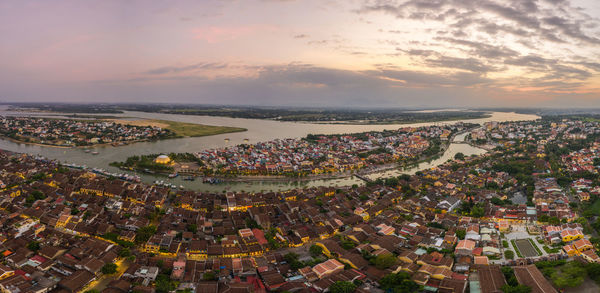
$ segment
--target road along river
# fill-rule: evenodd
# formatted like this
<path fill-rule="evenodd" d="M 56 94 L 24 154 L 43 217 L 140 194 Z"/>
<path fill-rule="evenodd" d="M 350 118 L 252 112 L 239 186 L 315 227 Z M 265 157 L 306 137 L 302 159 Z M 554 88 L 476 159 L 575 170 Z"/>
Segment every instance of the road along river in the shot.
<path fill-rule="evenodd" d="M 130 117 L 167 120 L 221 126 L 243 127 L 249 131 L 211 136 L 163 140 L 155 142 L 141 142 L 119 147 L 107 146 L 94 147 L 90 150 L 99 152 L 99 155 L 93 155 L 79 148 L 60 148 L 19 143 L 0 138 L 0 149 L 16 152 L 38 155 L 63 162 L 103 169 L 116 173 L 125 173 L 122 170 L 109 166 L 110 162 L 123 160 L 134 155 L 179 152 L 196 152 L 207 149 L 224 147 L 244 143 L 253 143 L 276 139 L 304 137 L 309 134 L 329 134 L 352 133 L 434 125 L 451 124 L 460 121 L 388 125 L 354 125 L 284 122 L 268 120 L 186 115 L 137 112 L 127 112 L 120 114 L 111 114 L 110 116 Z M 218 184 L 208 184 L 201 181 L 184 181 L 180 177 L 172 179 L 145 174 L 138 174 L 146 184 L 161 180 L 193 190 L 219 192 L 225 190 L 258 192 L 256 191 L 285 190 L 302 187 L 323 186 L 341 186 L 365 183 L 355 177 L 294 182 L 261 181 L 245 182 L 230 182 Z M 466 144 L 452 143 L 443 155 L 436 159 L 404 170 L 389 170 L 369 175 L 369 178 L 396 176 L 403 173 L 409 174 L 436 166 L 454 157 L 456 153 L 461 152 L 466 155 L 481 154 L 486 151 Z M 464 122 L 480 124 L 491 121 L 505 121 L 536 120 L 540 116 L 505 112 L 492 112 L 490 117 L 480 119 L 460 120 Z M 0 106 L 0 115 L 49 115 L 38 113 L 12 112 Z M 455 136 L 455 141 L 464 139 L 466 134 Z"/>

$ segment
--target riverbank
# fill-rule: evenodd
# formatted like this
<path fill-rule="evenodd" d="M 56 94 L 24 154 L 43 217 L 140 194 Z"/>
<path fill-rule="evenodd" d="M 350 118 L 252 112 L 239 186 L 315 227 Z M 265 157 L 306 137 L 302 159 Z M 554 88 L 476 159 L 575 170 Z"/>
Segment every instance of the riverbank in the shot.
<path fill-rule="evenodd" d="M 129 170 L 124 171 L 109 165 L 110 162 L 123 161 L 134 155 L 197 152 L 208 149 L 222 148 L 234 145 L 288 138 L 301 138 L 314 133 L 333 134 L 355 133 L 407 127 L 431 126 L 435 123 L 397 125 L 398 127 L 387 125 L 336 125 L 299 123 L 253 119 L 241 119 L 207 116 L 160 114 L 141 112 L 126 112 L 110 116 L 118 116 L 122 119 L 144 119 L 169 120 L 208 125 L 223 125 L 248 129 L 248 131 L 212 136 L 183 138 L 175 140 L 163 140 L 143 142 L 117 147 L 103 146 L 93 148 L 101 154 L 95 156 L 85 152 L 83 148 L 60 148 L 16 142 L 6 139 L 0 139 L 0 148 L 14 152 L 27 153 L 57 160 L 63 163 L 73 163 L 78 165 L 102 168 L 114 173 L 122 173 L 135 174 Z M 150 184 L 157 180 L 162 180 L 194 190 L 208 192 L 221 192 L 225 189 L 231 191 L 257 191 L 266 190 L 281 191 L 304 187 L 331 186 L 346 186 L 364 182 L 351 176 L 344 179 L 295 181 L 289 183 L 273 181 L 232 182 L 220 184 L 205 183 L 200 179 L 193 181 L 184 180 L 184 176 L 170 178 L 139 172 L 142 181 Z M 402 170 L 393 168 L 383 174 L 379 173 L 369 176 L 374 179 L 381 177 L 392 177 L 415 172 L 433 167 L 453 158 L 455 153 L 460 152 L 466 155 L 481 154 L 484 150 L 462 143 L 460 144 L 451 144 L 446 152 L 439 158 L 435 158 L 430 162 L 423 162 L 414 167 L 411 165 Z M 536 120 L 540 116 L 501 112 L 493 112 L 491 118 L 471 120 L 467 122 L 481 124 L 492 121 L 502 122 L 507 121 Z M 0 116 L 24 115 L 28 113 L 17 113 L 8 111 L 0 106 Z"/>
<path fill-rule="evenodd" d="M 326 180 L 347 179 L 356 176 L 371 176 L 378 173 L 382 173 L 393 170 L 403 170 L 427 162 L 437 159 L 444 155 L 457 136 L 465 133 L 473 128 L 467 130 L 455 133 L 447 140 L 440 144 L 440 151 L 434 154 L 426 156 L 422 156 L 415 160 L 401 164 L 396 162 L 386 164 L 371 166 L 366 168 L 358 169 L 335 173 L 330 173 L 312 174 L 296 177 L 281 175 L 249 175 L 227 176 L 209 176 L 212 178 L 217 178 L 223 183 L 255 183 L 262 182 L 288 184 L 294 183 L 307 182 L 318 180 Z M 167 177 L 169 173 L 160 172 L 148 173 L 141 169 L 133 170 L 139 172 Z M 186 174 L 187 177 L 192 174 Z M 121 169 L 124 170 L 132 170 L 130 169 Z M 201 175 L 196 176 L 203 177 Z"/>
<path fill-rule="evenodd" d="M 198 137 L 215 135 L 247 131 L 247 128 L 223 126 L 216 126 L 182 122 L 165 120 L 153 119 L 139 119 L 135 120 L 113 119 L 106 120 L 121 124 L 125 124 L 133 126 L 147 126 L 164 128 L 174 132 L 177 137 Z"/>
<path fill-rule="evenodd" d="M 217 126 L 155 119 L 141 119 L 127 120 L 123 118 L 119 119 L 106 119 L 99 117 L 101 119 L 85 120 L 79 120 L 67 118 L 48 118 L 44 117 L 42 121 L 57 121 L 61 125 L 78 122 L 87 123 L 98 123 L 107 122 L 124 125 L 134 130 L 138 127 L 157 129 L 163 133 L 159 135 L 143 137 L 145 133 L 140 132 L 142 137 L 137 139 L 110 141 L 110 135 L 108 138 L 109 142 L 101 142 L 107 138 L 97 133 L 91 135 L 97 135 L 100 142 L 88 142 L 78 137 L 76 142 L 68 138 L 61 137 L 58 140 L 56 136 L 53 139 L 35 136 L 23 136 L 21 130 L 14 136 L 12 132 L 2 130 L 0 137 L 13 142 L 17 143 L 56 148 L 91 148 L 111 146 L 117 147 L 140 142 L 151 142 L 179 138 L 208 136 L 247 131 L 247 129 L 239 127 Z M 60 131 L 68 133 L 68 128 L 56 127 L 48 127 L 48 133 L 56 131 Z M 8 132 L 11 136 L 6 135 Z"/>
<path fill-rule="evenodd" d="M 461 121 L 467 121 L 471 120 L 480 119 L 490 118 L 492 116 L 489 112 L 477 117 L 463 116 L 459 116 L 451 118 L 443 119 L 418 119 L 409 121 L 405 121 L 397 120 L 381 122 L 375 121 L 358 121 L 354 120 L 338 121 L 288 121 L 290 122 L 320 124 L 345 125 L 401 125 L 419 123 L 441 123 Z"/>

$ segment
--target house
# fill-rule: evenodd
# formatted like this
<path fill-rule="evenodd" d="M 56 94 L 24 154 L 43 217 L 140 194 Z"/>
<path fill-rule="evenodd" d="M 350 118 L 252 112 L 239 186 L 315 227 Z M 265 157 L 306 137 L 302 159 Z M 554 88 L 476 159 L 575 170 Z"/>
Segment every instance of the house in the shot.
<path fill-rule="evenodd" d="M 458 238 L 456 236 L 447 234 L 444 237 L 444 243 L 449 244 L 447 245 L 453 246 L 458 240 Z"/>
<path fill-rule="evenodd" d="M 579 239 L 573 243 L 573 248 L 575 248 L 578 252 L 582 252 L 591 249 L 593 249 L 593 245 L 592 244 L 589 240 L 585 239 Z"/>
<path fill-rule="evenodd" d="M 317 265 L 312 268 L 313 272 L 321 279 L 325 276 L 341 271 L 344 269 L 344 265 L 338 261 L 334 259 L 330 259 L 326 261 Z"/>
<path fill-rule="evenodd" d="M 345 250 L 336 242 L 335 241 L 330 239 L 326 239 L 326 240 L 319 241 L 314 244 L 317 245 L 321 247 L 324 255 L 325 255 L 330 258 L 336 257 L 341 255 L 344 254 Z"/>
<path fill-rule="evenodd" d="M 599 263 L 600 261 L 600 257 L 592 250 L 586 250 L 581 253 L 581 257 L 585 260 L 590 263 Z"/>
<path fill-rule="evenodd" d="M 440 209 L 440 210 L 449 212 L 453 210 L 459 206 L 461 202 L 458 198 L 452 197 L 447 197 L 442 200 L 437 204 L 436 208 Z"/>
<path fill-rule="evenodd" d="M 473 292 L 475 288 L 478 288 L 480 292 L 494 293 L 499 292 L 504 292 L 500 289 L 507 283 L 499 265 L 489 265 L 474 265 L 474 272 L 469 276 L 469 280 L 471 284 L 471 289 Z"/>
<path fill-rule="evenodd" d="M 368 261 L 364 259 L 362 255 L 355 253 L 347 253 L 342 256 L 339 257 L 339 261 L 343 263 L 345 263 L 351 266 L 352 268 L 357 269 L 362 269 L 370 264 L 369 263 Z"/>
<path fill-rule="evenodd" d="M 498 224 L 498 230 L 503 233 L 508 232 L 510 228 L 510 226 L 508 222 L 506 221 L 500 221 Z"/>
<path fill-rule="evenodd" d="M 464 293 L 466 289 L 467 285 L 467 281 L 465 280 L 460 280 L 449 278 L 444 278 L 440 283 L 438 290 L 438 292 L 443 293 Z"/>
<path fill-rule="evenodd" d="M 580 230 L 576 229 L 571 229 L 569 228 L 564 230 L 560 233 L 562 241 L 564 242 L 568 242 L 584 238 L 584 236 L 582 232 Z"/>
<path fill-rule="evenodd" d="M 472 224 L 467 228 L 465 238 L 466 239 L 477 241 L 481 240 L 481 236 L 479 233 L 480 229 L 478 224 Z"/>
<path fill-rule="evenodd" d="M 527 265 L 525 266 L 520 266 L 514 267 L 514 272 L 517 279 L 520 284 L 525 285 L 531 288 L 533 290 L 530 292 L 541 293 L 559 293 L 549 282 L 543 275 L 535 265 Z"/>
<path fill-rule="evenodd" d="M 184 274 L 186 265 L 186 262 L 184 261 L 175 261 L 173 264 L 173 271 L 172 269 L 171 279 L 178 280 L 182 278 Z"/>
<path fill-rule="evenodd" d="M 417 260 L 419 256 L 412 250 L 406 250 L 402 252 L 401 252 L 399 256 L 398 255 L 399 260 L 405 263 L 413 263 Z"/>
<path fill-rule="evenodd" d="M 4 265 L 0 264 L 0 280 L 7 278 L 13 275 L 14 275 L 14 270 L 11 269 L 11 268 Z"/>
<path fill-rule="evenodd" d="M 84 287 L 90 282 L 94 279 L 95 275 L 86 270 L 80 270 L 75 272 L 71 275 L 61 280 L 57 285 L 68 292 L 76 292 Z"/>
<path fill-rule="evenodd" d="M 475 248 L 475 242 L 471 240 L 466 239 L 464 240 L 459 241 L 455 249 L 455 254 L 460 255 L 472 255 L 473 251 Z"/>
<path fill-rule="evenodd" d="M 564 245 L 562 249 L 563 249 L 564 252 L 570 256 L 573 256 L 577 254 L 578 253 L 577 250 L 574 249 L 572 245 Z"/>

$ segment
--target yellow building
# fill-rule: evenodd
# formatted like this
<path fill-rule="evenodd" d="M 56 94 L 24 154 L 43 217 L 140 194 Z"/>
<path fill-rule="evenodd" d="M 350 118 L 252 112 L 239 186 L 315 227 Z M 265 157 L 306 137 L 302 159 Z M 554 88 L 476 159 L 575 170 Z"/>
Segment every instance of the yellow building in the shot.
<path fill-rule="evenodd" d="M 160 164 L 171 164 L 171 159 L 166 155 L 159 155 L 159 156 L 155 158 L 154 162 Z"/>
<path fill-rule="evenodd" d="M 5 266 L 1 264 L 0 265 L 0 280 L 2 280 L 7 278 L 13 275 L 14 275 L 14 270 L 13 270 L 9 267 Z"/>
<path fill-rule="evenodd" d="M 573 229 L 566 229 L 561 232 L 561 237 L 563 242 L 568 242 L 584 238 L 584 236 L 579 230 Z"/>

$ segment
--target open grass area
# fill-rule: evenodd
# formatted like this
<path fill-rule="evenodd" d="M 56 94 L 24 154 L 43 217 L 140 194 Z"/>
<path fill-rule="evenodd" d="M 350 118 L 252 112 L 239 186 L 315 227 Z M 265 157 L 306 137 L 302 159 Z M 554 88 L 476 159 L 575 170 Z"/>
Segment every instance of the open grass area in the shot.
<path fill-rule="evenodd" d="M 168 129 L 174 132 L 178 137 L 194 137 L 207 136 L 227 133 L 240 132 L 246 131 L 248 129 L 235 127 L 217 126 L 206 125 L 191 123 L 173 121 L 163 120 L 146 120 L 143 119 L 139 120 L 112 120 L 119 123 L 132 125 L 145 126 L 149 125 L 156 126 Z"/>
<path fill-rule="evenodd" d="M 510 240 L 512 246 L 518 257 L 523 257 L 521 253 L 517 247 L 516 243 L 515 245 L 515 240 L 513 239 L 514 240 Z"/>
<path fill-rule="evenodd" d="M 543 248 L 546 252 L 546 253 L 550 254 L 554 253 L 558 253 L 562 250 L 559 248 L 554 248 L 556 247 L 551 248 L 546 245 L 544 245 Z"/>
<path fill-rule="evenodd" d="M 585 216 L 592 216 L 590 215 L 596 216 L 600 216 L 600 199 L 599 199 L 594 202 L 594 203 L 590 205 L 585 208 Z"/>
<path fill-rule="evenodd" d="M 243 128 L 220 126 L 214 126 L 197 124 L 180 122 L 172 121 L 159 120 L 160 123 L 164 123 L 168 125 L 167 129 L 174 131 L 177 135 L 187 137 L 193 137 L 206 136 L 226 133 L 241 132 L 248 130 Z"/>

